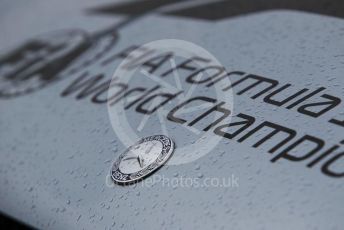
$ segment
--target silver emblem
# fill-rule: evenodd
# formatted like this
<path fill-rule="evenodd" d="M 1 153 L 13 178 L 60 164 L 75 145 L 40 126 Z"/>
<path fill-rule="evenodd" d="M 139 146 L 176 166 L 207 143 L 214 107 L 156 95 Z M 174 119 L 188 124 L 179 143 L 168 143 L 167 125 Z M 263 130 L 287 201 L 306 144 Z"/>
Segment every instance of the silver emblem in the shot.
<path fill-rule="evenodd" d="M 111 174 L 112 179 L 116 182 L 121 184 L 130 183 L 140 180 L 152 173 L 162 166 L 170 157 L 172 154 L 174 149 L 174 145 L 173 141 L 169 138 L 163 135 L 154 135 L 142 139 L 134 145 L 130 147 L 123 153 L 119 157 L 115 162 L 112 167 Z"/>

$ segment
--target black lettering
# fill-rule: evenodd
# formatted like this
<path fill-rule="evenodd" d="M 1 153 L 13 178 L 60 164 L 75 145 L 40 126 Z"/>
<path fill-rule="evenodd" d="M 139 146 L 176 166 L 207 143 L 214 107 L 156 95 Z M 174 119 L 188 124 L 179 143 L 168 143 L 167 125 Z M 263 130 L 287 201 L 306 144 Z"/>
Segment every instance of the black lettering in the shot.
<path fill-rule="evenodd" d="M 188 124 L 188 126 L 192 126 L 202 119 L 207 116 L 213 112 L 221 112 L 222 114 L 222 116 L 205 128 L 204 127 L 203 131 L 208 131 L 208 130 L 216 125 L 231 114 L 231 111 L 225 108 L 221 107 L 221 106 L 225 104 L 225 102 L 220 102 L 220 103 L 216 105 L 198 117 L 196 118 Z"/>
<path fill-rule="evenodd" d="M 311 168 L 312 167 L 322 160 L 323 159 L 329 155 L 337 149 L 340 147 L 337 145 L 336 145 L 332 147 L 323 153 L 315 159 L 311 161 L 311 162 L 307 164 L 307 167 Z"/>
<path fill-rule="evenodd" d="M 256 75 L 250 74 L 235 82 L 231 85 L 224 88 L 223 91 L 226 91 L 239 84 L 249 79 L 253 79 L 257 81 L 256 82 L 239 91 L 237 94 L 240 95 L 263 83 L 267 83 L 271 85 L 267 87 L 263 90 L 256 94 L 251 97 L 253 99 L 257 98 L 261 95 L 265 93 L 271 89 L 278 85 L 278 81 L 264 77 L 263 77 Z"/>
<path fill-rule="evenodd" d="M 342 177 L 344 176 L 344 172 L 335 172 L 330 169 L 330 166 L 334 163 L 339 159 L 344 156 L 344 152 L 339 154 L 338 154 L 333 157 L 326 162 L 322 167 L 321 169 L 324 174 L 333 177 Z"/>
<path fill-rule="evenodd" d="M 295 102 L 294 102 L 290 105 L 285 108 L 290 109 L 301 103 L 306 100 L 312 97 L 318 93 L 326 89 L 327 88 L 321 87 L 305 96 Z"/>
<path fill-rule="evenodd" d="M 340 104 L 341 100 L 337 97 L 332 96 L 327 94 L 325 94 L 321 96 L 322 98 L 329 99 L 329 101 L 328 101 L 313 103 L 306 104 L 299 107 L 297 111 L 303 114 L 308 115 L 312 117 L 318 117 L 322 115 L 335 107 Z M 308 110 L 307 108 L 321 107 L 325 106 L 323 105 L 327 105 L 326 107 L 316 112 Z"/>
<path fill-rule="evenodd" d="M 139 49 L 135 50 L 136 51 L 132 53 L 135 54 L 136 54 L 138 50 L 142 50 L 143 51 L 142 54 L 141 54 L 136 57 L 129 58 L 125 59 L 127 61 L 121 67 L 121 68 L 130 70 L 135 68 L 141 65 L 142 65 L 144 58 L 148 57 L 155 52 L 154 50 L 150 50 L 145 47 L 140 47 Z"/>
<path fill-rule="evenodd" d="M 278 133 L 281 132 L 288 134 L 288 136 L 283 140 L 268 151 L 269 153 L 273 153 L 296 136 L 296 131 L 293 130 L 277 124 L 266 121 L 265 121 L 249 132 L 238 140 L 238 142 L 242 142 L 255 133 L 261 129 L 265 127 L 268 127 L 273 129 L 274 130 L 253 145 L 254 148 L 258 147 L 266 141 L 271 138 Z"/>
<path fill-rule="evenodd" d="M 160 88 L 160 86 L 158 85 L 154 87 L 147 91 L 139 97 L 133 101 L 129 103 L 129 104 L 125 106 L 125 110 L 129 109 L 131 107 L 136 104 L 136 103 L 140 101 L 148 95 L 153 92 Z M 129 91 L 127 95 L 126 93 L 124 96 L 125 98 L 128 94 L 129 96 Z"/>
<path fill-rule="evenodd" d="M 173 53 L 171 52 L 167 52 L 167 53 L 160 55 L 159 55 L 148 60 L 143 63 L 142 62 L 142 66 L 145 66 L 150 68 L 149 73 L 153 73 L 161 66 L 173 56 Z"/>
<path fill-rule="evenodd" d="M 277 89 L 266 96 L 264 97 L 263 101 L 269 104 L 275 105 L 277 106 L 281 106 L 287 103 L 305 92 L 309 90 L 305 88 L 295 93 L 284 99 L 279 101 L 273 99 L 271 98 L 277 95 L 277 94 L 281 92 L 287 88 L 288 88 L 292 85 L 291 84 L 287 84 Z"/>
<path fill-rule="evenodd" d="M 284 150 L 272 159 L 271 158 L 271 162 L 274 162 L 282 158 L 287 159 L 291 161 L 301 161 L 310 157 L 320 150 L 324 145 L 324 141 L 318 138 L 312 136 L 306 135 L 301 138 L 289 146 Z M 290 151 L 305 141 L 309 141 L 317 145 L 310 151 L 302 156 L 299 157 L 289 154 Z"/>
<path fill-rule="evenodd" d="M 140 87 L 135 87 L 137 88 L 130 89 L 124 92 L 126 93 L 122 94 L 120 97 L 116 97 L 120 94 L 117 94 L 113 95 L 109 101 L 113 99 L 115 99 L 108 104 L 111 106 L 112 106 L 121 100 L 136 92 L 143 92 L 147 89 L 146 88 Z M 126 110 L 126 107 L 125 108 Z"/>
<path fill-rule="evenodd" d="M 340 126 L 344 127 L 344 120 L 341 120 L 341 121 L 337 119 L 333 118 L 329 120 L 330 123 L 335 124 L 339 126 Z"/>
<path fill-rule="evenodd" d="M 232 72 L 226 73 L 226 74 L 222 76 L 217 79 L 212 81 L 212 82 L 207 84 L 206 87 L 209 87 L 215 84 L 224 79 L 231 77 L 232 75 L 236 75 L 241 76 L 245 74 L 244 72 L 238 71 L 234 71 Z"/>
<path fill-rule="evenodd" d="M 221 74 L 225 71 L 225 68 L 221 66 L 209 66 L 200 69 L 196 71 L 187 77 L 186 80 L 188 83 L 195 84 L 201 84 L 209 81 L 215 78 Z M 195 75 L 197 77 L 198 75 L 206 70 L 210 70 L 208 69 L 215 69 L 216 71 L 213 75 L 208 77 L 208 78 L 201 80 L 195 79 Z"/>
<path fill-rule="evenodd" d="M 98 91 L 102 91 L 108 89 L 111 80 L 104 82 L 99 83 L 104 77 L 104 75 L 100 74 L 84 80 L 88 74 L 89 73 L 84 73 L 70 84 L 61 94 L 62 97 L 67 96 L 75 92 L 80 91 L 76 97 L 76 99 L 82 99 L 93 93 Z"/>
<path fill-rule="evenodd" d="M 149 115 L 153 113 L 158 109 L 180 94 L 183 92 L 181 91 L 175 94 L 165 93 L 159 93 L 151 96 L 146 99 L 142 102 L 136 107 L 136 111 L 141 113 Z M 155 107 L 149 109 L 145 109 L 144 106 L 145 105 L 150 102 L 154 100 L 155 98 L 159 98 L 157 97 L 163 97 L 166 99 L 162 101 Z"/>
<path fill-rule="evenodd" d="M 193 97 L 195 98 L 191 98 L 184 102 L 178 105 L 170 111 L 167 115 L 167 119 L 174 122 L 182 124 L 186 122 L 186 120 L 179 118 L 175 116 L 175 113 L 186 105 L 194 101 L 198 101 L 198 100 L 207 102 L 211 103 L 215 103 L 216 101 L 217 100 L 212 98 L 206 97 Z"/>
<path fill-rule="evenodd" d="M 126 90 L 127 90 L 128 86 L 127 84 L 114 82 L 110 84 L 109 88 L 117 87 L 121 88 L 115 94 L 108 98 L 109 97 L 105 97 L 104 99 L 99 98 L 103 93 L 107 93 L 108 91 L 108 89 L 107 88 L 103 88 L 92 97 L 91 101 L 94 103 L 100 104 L 101 103 L 106 103 L 108 100 L 109 98 L 109 101 L 117 97 Z"/>
<path fill-rule="evenodd" d="M 237 117 L 245 119 L 244 121 L 235 122 L 227 124 L 221 125 L 214 129 L 214 133 L 220 136 L 230 139 L 234 138 L 236 136 L 253 124 L 255 122 L 255 118 L 251 116 L 244 114 L 241 113 L 236 116 Z M 225 128 L 233 127 L 234 126 L 240 126 L 240 128 L 234 132 L 233 133 L 229 133 L 222 130 Z"/>
<path fill-rule="evenodd" d="M 174 67 L 167 71 L 162 74 L 161 73 L 161 77 L 164 77 L 170 74 L 176 70 L 179 69 L 189 70 L 194 71 L 198 68 L 192 65 L 188 65 L 191 63 L 195 61 L 207 62 L 211 62 L 209 61 L 211 60 L 199 57 L 196 56 L 186 60 L 175 67 Z"/>

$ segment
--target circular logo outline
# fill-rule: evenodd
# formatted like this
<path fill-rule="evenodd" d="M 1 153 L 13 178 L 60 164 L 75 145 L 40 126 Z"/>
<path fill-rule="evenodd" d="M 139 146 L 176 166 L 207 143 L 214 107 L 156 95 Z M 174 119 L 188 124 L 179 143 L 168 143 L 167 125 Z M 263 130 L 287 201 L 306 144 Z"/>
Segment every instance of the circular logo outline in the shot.
<path fill-rule="evenodd" d="M 113 164 L 111 170 L 111 177 L 115 183 L 121 184 L 125 184 L 134 183 L 139 181 L 150 175 L 164 165 L 168 159 L 172 156 L 174 149 L 175 144 L 174 144 L 173 140 L 164 135 L 154 135 L 143 138 L 139 141 L 125 150 L 117 159 Z M 124 173 L 120 171 L 120 164 L 125 156 L 136 146 L 149 141 L 159 141 L 162 145 L 162 149 L 155 161 L 150 164 L 144 168 L 136 172 L 132 173 Z"/>

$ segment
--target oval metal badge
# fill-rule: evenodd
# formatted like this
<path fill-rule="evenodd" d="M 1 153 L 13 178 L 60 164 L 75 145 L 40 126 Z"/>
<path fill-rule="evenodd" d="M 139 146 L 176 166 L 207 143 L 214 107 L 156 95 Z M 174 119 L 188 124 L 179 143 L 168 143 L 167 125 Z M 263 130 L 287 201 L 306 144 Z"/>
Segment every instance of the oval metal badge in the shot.
<path fill-rule="evenodd" d="M 173 141 L 169 138 L 163 135 L 155 135 L 153 136 L 145 137 L 122 153 L 119 157 L 114 163 L 112 167 L 111 174 L 112 179 L 117 183 L 123 184 L 135 182 L 142 179 L 155 171 L 159 168 L 169 159 L 172 154 L 174 149 L 174 145 Z"/>

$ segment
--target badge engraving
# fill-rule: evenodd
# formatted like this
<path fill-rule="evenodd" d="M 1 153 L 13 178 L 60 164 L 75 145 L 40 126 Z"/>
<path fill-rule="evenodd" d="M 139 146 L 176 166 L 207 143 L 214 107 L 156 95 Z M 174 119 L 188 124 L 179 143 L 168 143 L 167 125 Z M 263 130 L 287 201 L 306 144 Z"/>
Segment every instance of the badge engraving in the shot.
<path fill-rule="evenodd" d="M 174 145 L 173 141 L 169 138 L 163 135 L 155 135 L 153 136 L 145 137 L 122 153 L 119 157 L 114 163 L 111 170 L 111 176 L 113 180 L 117 183 L 123 184 L 135 182 L 142 179 L 155 171 L 159 168 L 169 159 L 172 154 L 174 149 Z"/>

